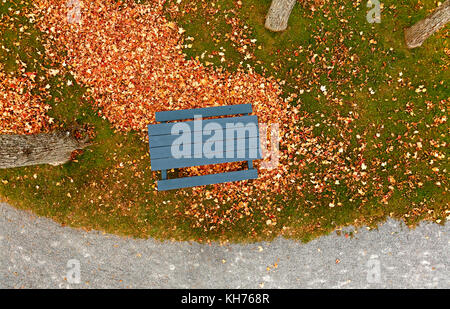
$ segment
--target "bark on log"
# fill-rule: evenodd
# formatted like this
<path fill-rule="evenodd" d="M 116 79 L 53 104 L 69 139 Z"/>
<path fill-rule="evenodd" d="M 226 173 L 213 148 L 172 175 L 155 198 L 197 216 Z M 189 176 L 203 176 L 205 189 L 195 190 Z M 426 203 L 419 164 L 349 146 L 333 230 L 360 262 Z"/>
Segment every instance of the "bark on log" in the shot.
<path fill-rule="evenodd" d="M 54 131 L 56 132 L 31 135 L 0 135 L 0 168 L 10 168 L 33 165 L 45 164 L 58 165 L 66 163 L 70 158 L 73 151 L 84 148 L 88 145 L 85 141 L 79 141 L 68 131 Z"/>
<path fill-rule="evenodd" d="M 430 15 L 426 18 L 418 22 L 411 27 L 405 30 L 405 40 L 408 48 L 413 48 L 421 46 L 424 41 L 430 36 L 441 28 L 445 26 L 450 20 L 450 0 L 447 0 L 442 4 Z"/>
<path fill-rule="evenodd" d="M 297 0 L 273 0 L 269 9 L 268 13 L 266 17 L 265 26 L 268 29 L 272 31 L 283 31 L 287 28 L 289 17 L 295 4 Z"/>

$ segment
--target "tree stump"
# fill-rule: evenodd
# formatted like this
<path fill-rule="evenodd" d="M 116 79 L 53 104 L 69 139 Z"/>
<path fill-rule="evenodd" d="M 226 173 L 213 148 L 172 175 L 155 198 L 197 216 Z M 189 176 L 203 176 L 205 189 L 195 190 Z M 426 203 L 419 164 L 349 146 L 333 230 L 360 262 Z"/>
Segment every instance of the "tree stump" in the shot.
<path fill-rule="evenodd" d="M 421 46 L 424 41 L 430 36 L 441 28 L 445 26 L 450 20 L 450 0 L 447 0 L 442 4 L 430 15 L 426 18 L 418 22 L 411 27 L 405 30 L 405 40 L 408 48 L 415 48 Z"/>
<path fill-rule="evenodd" d="M 84 140 L 80 141 L 75 138 L 69 131 L 56 131 L 51 133 L 46 133 L 31 135 L 0 135 L 0 169 L 43 164 L 60 165 L 69 161 L 71 157 L 72 152 L 78 149 L 82 149 L 88 145 Z"/>
<path fill-rule="evenodd" d="M 288 23 L 289 18 L 293 8 L 297 0 L 273 0 L 269 9 L 268 13 L 266 17 L 265 26 L 269 30 L 277 32 L 286 30 Z"/>

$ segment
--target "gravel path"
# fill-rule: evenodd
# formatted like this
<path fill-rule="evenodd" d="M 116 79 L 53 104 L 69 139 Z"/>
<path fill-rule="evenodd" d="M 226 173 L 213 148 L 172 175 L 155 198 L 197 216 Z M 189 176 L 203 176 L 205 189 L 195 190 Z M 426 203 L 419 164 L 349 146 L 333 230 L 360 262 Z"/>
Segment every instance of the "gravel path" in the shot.
<path fill-rule="evenodd" d="M 202 245 L 195 243 L 180 242 L 176 243 L 129 239 L 96 232 L 86 232 L 61 226 L 48 219 L 37 217 L 29 213 L 15 209 L 6 204 L 0 204 L 0 288 L 226 288 L 446 288 L 450 288 L 449 255 L 450 242 L 449 225 L 441 226 L 425 222 L 413 231 L 396 221 L 389 220 L 377 230 L 360 229 L 354 238 L 346 238 L 335 234 L 323 237 L 306 244 L 280 238 L 270 243 L 258 243 L 247 245 Z M 80 271 L 79 284 L 77 274 L 78 264 Z"/>

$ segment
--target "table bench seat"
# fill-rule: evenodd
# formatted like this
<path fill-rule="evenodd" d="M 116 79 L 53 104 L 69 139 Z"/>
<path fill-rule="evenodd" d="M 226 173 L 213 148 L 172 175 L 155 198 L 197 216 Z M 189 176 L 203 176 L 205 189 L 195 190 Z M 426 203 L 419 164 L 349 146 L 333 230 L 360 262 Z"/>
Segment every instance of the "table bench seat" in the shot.
<path fill-rule="evenodd" d="M 184 188 L 213 184 L 229 182 L 241 181 L 251 179 L 258 179 L 258 174 L 256 169 L 250 169 L 248 170 L 234 171 L 230 172 L 197 176 L 179 178 L 163 180 L 158 181 L 158 190 L 161 191 Z"/>

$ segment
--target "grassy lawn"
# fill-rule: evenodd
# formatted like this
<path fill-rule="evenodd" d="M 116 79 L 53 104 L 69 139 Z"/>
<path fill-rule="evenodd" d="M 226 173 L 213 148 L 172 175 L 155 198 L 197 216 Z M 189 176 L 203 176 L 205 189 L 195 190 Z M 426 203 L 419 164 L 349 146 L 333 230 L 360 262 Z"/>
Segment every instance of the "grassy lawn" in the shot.
<path fill-rule="evenodd" d="M 429 1 L 419 6 L 417 0 L 384 1 L 381 24 L 369 24 L 366 20 L 366 2 L 357 5 L 352 1 L 341 1 L 318 7 L 297 4 L 291 16 L 288 30 L 282 33 L 271 33 L 262 26 L 271 0 L 246 0 L 240 5 L 235 1 L 216 0 L 212 1 L 182 1 L 179 11 L 174 10 L 175 1 L 167 1 L 167 17 L 186 30 L 184 34 L 186 56 L 198 59 L 207 66 L 217 66 L 232 71 L 242 68 L 279 79 L 285 96 L 298 95 L 292 104 L 308 116 L 298 122 L 298 126 L 311 127 L 319 145 L 345 145 L 339 161 L 309 160 L 315 153 L 298 154 L 308 162 L 296 184 L 302 187 L 301 191 L 292 189 L 277 215 L 277 225 L 267 225 L 265 215 L 257 210 L 251 215 L 213 229 L 195 224 L 199 221 L 186 213 L 190 202 L 189 191 L 158 193 L 155 188 L 158 175 L 150 172 L 148 146 L 136 133 L 116 132 L 97 112 L 83 95 L 86 90 L 84 85 L 79 85 L 60 63 L 49 63 L 40 40 L 44 37 L 23 14 L 29 5 L 29 1 L 0 2 L 0 44 L 0 60 L 7 72 L 18 74 L 18 61 L 25 63 L 28 72 L 37 72 L 37 79 L 43 86 L 50 85 L 48 103 L 53 107 L 49 112 L 58 126 L 68 126 L 75 123 L 93 126 L 96 133 L 94 144 L 69 163 L 59 167 L 41 166 L 0 170 L 0 197 L 15 206 L 55 220 L 65 225 L 137 237 L 153 237 L 159 239 L 245 241 L 268 240 L 280 235 L 305 241 L 351 224 L 375 226 L 389 216 L 403 219 L 411 226 L 425 219 L 443 224 L 449 214 L 448 201 L 448 124 L 439 120 L 448 114 L 449 47 L 448 40 L 448 26 L 427 40 L 421 48 L 406 50 L 403 40 L 403 29 L 426 16 L 437 2 Z M 204 200 L 202 207 L 216 207 L 213 200 Z M 61 72 L 54 76 L 47 74 L 48 68 L 57 68 Z M 221 205 L 219 214 L 227 212 L 233 205 Z M 326 182 L 323 190 L 317 190 L 316 180 Z"/>

